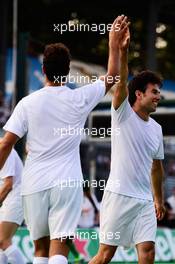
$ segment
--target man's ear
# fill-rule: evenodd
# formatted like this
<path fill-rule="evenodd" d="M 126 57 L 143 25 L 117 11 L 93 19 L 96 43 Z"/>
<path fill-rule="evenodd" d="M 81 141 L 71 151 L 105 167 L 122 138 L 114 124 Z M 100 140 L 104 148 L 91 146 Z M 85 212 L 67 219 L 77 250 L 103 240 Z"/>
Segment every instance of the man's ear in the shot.
<path fill-rule="evenodd" d="M 143 98 L 143 94 L 140 90 L 136 90 L 135 93 L 137 99 L 139 99 L 139 100 Z"/>

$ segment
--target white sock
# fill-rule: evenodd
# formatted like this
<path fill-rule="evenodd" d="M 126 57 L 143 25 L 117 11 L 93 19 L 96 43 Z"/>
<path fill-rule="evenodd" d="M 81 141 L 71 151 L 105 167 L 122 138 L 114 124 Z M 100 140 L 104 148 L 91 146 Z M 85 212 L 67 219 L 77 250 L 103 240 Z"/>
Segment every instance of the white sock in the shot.
<path fill-rule="evenodd" d="M 10 262 L 12 264 L 25 264 L 23 257 L 20 251 L 16 246 L 12 245 L 10 245 L 4 252 L 7 258 L 8 258 L 8 262 Z"/>
<path fill-rule="evenodd" d="M 67 258 L 65 256 L 61 255 L 55 255 L 51 257 L 50 256 L 48 264 L 67 264 L 68 262 Z"/>
<path fill-rule="evenodd" d="M 1 248 L 0 251 L 0 263 L 3 264 L 8 264 L 8 261 L 6 255 L 5 255 L 3 250 Z"/>
<path fill-rule="evenodd" d="M 34 257 L 33 262 L 33 264 L 48 264 L 48 258 L 44 257 Z"/>

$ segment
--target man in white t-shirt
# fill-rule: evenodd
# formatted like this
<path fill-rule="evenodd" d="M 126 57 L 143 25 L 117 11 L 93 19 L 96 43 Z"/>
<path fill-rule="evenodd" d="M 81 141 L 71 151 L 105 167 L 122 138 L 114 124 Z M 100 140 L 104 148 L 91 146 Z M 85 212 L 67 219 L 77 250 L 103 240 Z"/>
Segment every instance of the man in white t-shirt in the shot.
<path fill-rule="evenodd" d="M 129 36 L 128 39 L 120 49 L 120 83 L 116 85 L 111 110 L 112 119 L 111 156 L 111 168 L 109 177 L 102 201 L 100 219 L 100 246 L 98 254 L 91 260 L 90 264 L 100 264 L 109 263 L 115 253 L 118 246 L 122 246 L 128 248 L 135 244 L 138 254 L 138 262 L 141 264 L 153 264 L 155 252 L 155 240 L 157 223 L 156 219 L 162 219 L 165 213 L 163 195 L 163 171 L 161 159 L 164 158 L 162 130 L 160 125 L 150 117 L 150 113 L 155 111 L 160 98 L 161 79 L 155 73 L 148 71 L 141 72 L 132 79 L 127 87 L 128 68 L 127 64 L 127 52 L 129 44 Z"/>
<path fill-rule="evenodd" d="M 24 264 L 23 258 L 19 249 L 12 244 L 12 238 L 16 231 L 18 227 L 22 224 L 23 220 L 22 198 L 20 194 L 21 178 L 23 166 L 22 162 L 17 153 L 13 148 L 2 169 L 0 171 L 0 179 L 1 183 L 0 188 L 0 201 L 1 205 L 0 210 L 0 264 L 7 264 L 9 263 L 14 264 Z"/>
<path fill-rule="evenodd" d="M 27 139 L 28 153 L 24 168 L 21 187 L 23 199 L 25 219 L 35 246 L 35 251 L 34 264 L 66 264 L 69 248 L 66 243 L 67 239 L 73 236 L 81 213 L 82 201 L 83 197 L 82 186 L 74 188 L 70 186 L 75 186 L 72 182 L 78 182 L 82 180 L 82 176 L 79 153 L 79 146 L 81 139 L 82 131 L 87 117 L 90 112 L 100 101 L 105 94 L 113 85 L 116 82 L 119 71 L 118 65 L 119 57 L 119 43 L 122 42 L 126 31 L 129 24 L 126 17 L 122 15 L 115 20 L 109 35 L 109 54 L 107 75 L 103 79 L 82 87 L 78 89 L 72 90 L 65 86 L 66 77 L 69 73 L 70 57 L 68 49 L 62 43 L 52 44 L 47 46 L 44 52 L 43 65 L 43 71 L 46 77 L 44 88 L 22 99 L 16 106 L 12 115 L 3 128 L 7 131 L 0 147 L 0 168 L 3 165 L 14 144 L 27 133 Z"/>

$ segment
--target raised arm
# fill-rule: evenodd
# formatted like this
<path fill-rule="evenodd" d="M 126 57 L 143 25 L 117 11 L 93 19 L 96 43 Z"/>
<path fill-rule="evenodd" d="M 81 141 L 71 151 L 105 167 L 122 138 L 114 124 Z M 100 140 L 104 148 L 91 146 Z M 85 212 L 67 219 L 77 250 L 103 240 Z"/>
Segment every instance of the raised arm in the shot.
<path fill-rule="evenodd" d="M 160 220 L 162 219 L 165 213 L 164 201 L 163 192 L 163 186 L 164 172 L 162 162 L 161 160 L 153 160 L 152 171 L 151 175 L 152 177 L 152 185 L 154 200 L 156 212 L 157 219 Z"/>
<path fill-rule="evenodd" d="M 129 27 L 128 29 L 129 24 L 125 22 L 121 24 L 121 29 L 120 33 L 118 37 L 119 55 L 119 69 L 120 81 L 116 85 L 113 98 L 113 105 L 116 110 L 119 106 L 120 106 L 127 96 L 128 94 L 127 82 L 128 76 L 128 49 L 130 40 L 130 36 Z"/>
<path fill-rule="evenodd" d="M 129 24 L 129 22 L 127 22 L 127 17 L 123 15 L 122 16 L 118 16 L 115 20 L 112 25 L 111 30 L 109 34 L 109 50 L 108 67 L 106 76 L 101 78 L 105 78 L 106 92 L 107 93 L 112 86 L 119 80 L 119 53 L 120 45 L 119 40 L 120 42 L 121 36 L 125 31 Z"/>

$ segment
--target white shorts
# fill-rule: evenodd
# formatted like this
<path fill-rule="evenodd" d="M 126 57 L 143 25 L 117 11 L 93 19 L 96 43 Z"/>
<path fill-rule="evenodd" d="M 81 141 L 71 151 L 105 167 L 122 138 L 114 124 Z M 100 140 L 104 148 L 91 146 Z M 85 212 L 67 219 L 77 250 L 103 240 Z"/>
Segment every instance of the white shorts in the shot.
<path fill-rule="evenodd" d="M 157 222 L 156 217 L 154 203 L 151 201 L 139 199 L 131 197 L 110 192 L 111 191 L 105 191 L 104 194 L 101 207 L 100 222 L 100 243 L 110 245 L 118 246 L 122 246 L 128 248 L 142 242 L 149 241 L 155 242 L 157 226 Z"/>
<path fill-rule="evenodd" d="M 19 225 L 21 225 L 23 221 L 24 217 L 23 216 L 22 199 L 21 195 L 19 193 L 19 195 L 14 197 L 10 197 L 10 199 L 5 199 L 1 207 L 0 208 L 0 222 L 8 222 L 15 223 Z"/>
<path fill-rule="evenodd" d="M 29 195 L 23 196 L 24 213 L 24 217 L 28 228 L 30 232 L 30 235 L 33 240 L 37 240 L 41 238 L 46 236 L 50 236 L 50 239 L 55 239 L 75 236 L 75 232 L 81 213 L 83 198 L 83 192 L 82 187 L 66 187 L 56 186 L 56 187 Z"/>

